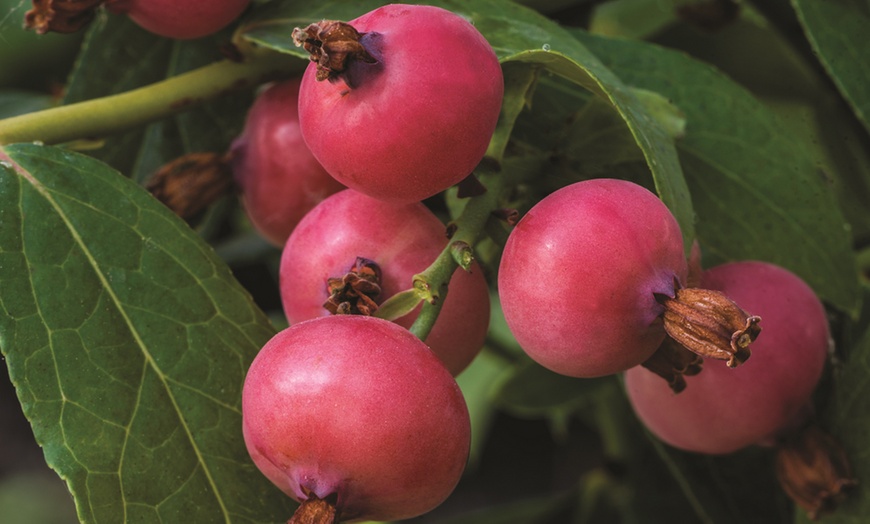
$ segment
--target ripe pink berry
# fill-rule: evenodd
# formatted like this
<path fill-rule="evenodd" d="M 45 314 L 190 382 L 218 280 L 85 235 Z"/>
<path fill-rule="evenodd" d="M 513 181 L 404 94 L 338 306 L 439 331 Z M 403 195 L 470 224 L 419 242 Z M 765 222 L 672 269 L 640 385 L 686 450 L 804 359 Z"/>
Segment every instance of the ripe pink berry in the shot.
<path fill-rule="evenodd" d="M 278 333 L 257 355 L 246 376 L 242 401 L 244 439 L 255 464 L 277 486 L 299 502 L 313 497 L 334 500 L 343 520 L 391 520 L 414 517 L 436 507 L 452 492 L 464 469 L 470 444 L 470 422 L 464 399 L 455 381 L 424 343 L 399 326 L 377 318 L 352 315 L 341 315 L 303 322 Z"/>
<path fill-rule="evenodd" d="M 263 237 L 278 246 L 283 246 L 290 233 L 302 217 L 321 200 L 344 187 L 330 177 L 309 151 L 301 135 L 298 119 L 297 104 L 300 79 L 274 83 L 260 93 L 248 113 L 244 130 L 231 146 L 232 167 L 237 184 L 242 191 L 243 201 L 248 217 Z"/>
<path fill-rule="evenodd" d="M 376 299 L 378 305 L 395 294 L 412 286 L 413 276 L 427 268 L 437 257 L 447 243 L 445 226 L 422 203 L 392 204 L 374 199 L 348 188 L 327 198 L 304 217 L 290 236 L 283 250 L 280 268 L 280 287 L 284 310 L 290 324 L 313 318 L 331 315 L 323 306 L 329 297 L 327 280 L 344 276 L 360 257 L 375 262 L 381 270 L 380 293 Z M 426 342 L 454 375 L 463 370 L 478 353 L 484 342 L 489 323 L 489 298 L 487 285 L 480 268 L 475 264 L 470 272 L 457 269 L 449 283 L 449 291 L 438 318 Z M 419 308 L 397 320 L 398 324 L 409 327 L 419 314 Z"/>
<path fill-rule="evenodd" d="M 363 35 L 359 42 L 378 63 L 352 62 L 343 77 L 352 81 L 316 81 L 316 64 L 310 64 L 304 75 L 300 92 L 299 112 L 303 135 L 312 151 L 329 173 L 345 185 L 379 199 L 397 202 L 420 201 L 441 191 L 467 177 L 483 157 L 498 119 L 503 93 L 503 77 L 497 57 L 486 40 L 467 20 L 445 9 L 430 6 L 393 4 L 376 9 L 348 23 Z"/>
<path fill-rule="evenodd" d="M 251 0 L 109 0 L 106 5 L 113 12 L 126 15 L 144 29 L 161 36 L 176 39 L 195 39 L 215 33 L 239 17 Z"/>
<path fill-rule="evenodd" d="M 742 307 L 760 316 L 762 331 L 753 345 L 752 357 L 739 368 L 729 369 L 724 362 L 706 359 L 699 375 L 686 377 L 686 390 L 675 395 L 663 380 L 642 367 L 627 370 L 625 378 L 628 395 L 638 416 L 652 432 L 664 441 L 680 449 L 711 454 L 728 453 L 753 444 L 767 443 L 779 433 L 802 421 L 807 412 L 810 397 L 822 373 L 828 348 L 829 330 L 824 308 L 812 289 L 793 273 L 772 264 L 752 260 L 721 265 L 703 272 L 700 286 L 722 292 Z"/>
<path fill-rule="evenodd" d="M 531 358 L 555 372 L 575 377 L 593 377 L 615 373 L 641 363 L 653 353 L 666 336 L 659 317 L 664 309 L 656 300 L 655 294 L 673 296 L 675 281 L 685 282 L 687 265 L 679 226 L 665 205 L 653 193 L 634 183 L 611 179 L 594 179 L 569 185 L 545 197 L 524 216 L 511 233 L 504 249 L 498 279 L 500 298 L 508 326 L 520 345 Z"/>

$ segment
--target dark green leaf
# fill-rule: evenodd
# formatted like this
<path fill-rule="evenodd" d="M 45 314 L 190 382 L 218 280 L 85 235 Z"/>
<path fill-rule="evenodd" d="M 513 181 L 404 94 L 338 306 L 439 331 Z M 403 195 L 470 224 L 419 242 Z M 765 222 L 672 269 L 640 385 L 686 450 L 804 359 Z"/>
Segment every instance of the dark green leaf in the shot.
<path fill-rule="evenodd" d="M 518 0 L 517 3 L 530 7 L 542 13 L 556 13 L 562 10 L 579 7 L 583 4 L 587 4 L 595 2 L 597 0 Z"/>
<path fill-rule="evenodd" d="M 0 57 L 0 88 L 44 89 L 51 84 L 62 83 L 76 54 L 81 38 L 81 34 L 66 34 L 50 33 L 41 35 L 24 27 L 25 13 L 32 8 L 32 3 L 20 0 L 0 0 Z"/>
<path fill-rule="evenodd" d="M 468 408 L 472 426 L 472 441 L 469 459 L 469 464 L 474 465 L 479 459 L 489 435 L 489 429 L 495 413 L 495 407 L 492 401 L 493 385 L 504 372 L 508 364 L 485 347 L 481 352 L 462 373 L 458 375 L 457 382 L 462 390 Z"/>
<path fill-rule="evenodd" d="M 476 511 L 472 511 L 456 517 L 439 520 L 439 524 L 547 524 L 555 522 L 553 517 L 571 506 L 572 494 L 558 493 L 553 495 L 534 497 L 518 500 Z"/>
<path fill-rule="evenodd" d="M 533 104 L 534 110 L 528 113 L 519 122 L 514 135 L 515 140 L 547 151 L 552 161 L 550 168 L 541 176 L 534 179 L 534 191 L 546 194 L 564 185 L 588 178 L 605 177 L 628 179 L 654 190 L 651 186 L 650 171 L 636 142 L 625 122 L 604 100 L 577 89 L 572 89 L 569 83 L 560 78 L 548 77 L 540 81 Z M 678 132 L 680 117 L 669 119 L 678 124 L 673 133 Z"/>
<path fill-rule="evenodd" d="M 694 237 L 694 212 L 673 142 L 666 129 L 636 96 L 634 91 L 626 86 L 578 41 L 559 25 L 536 12 L 515 3 L 493 0 L 454 1 L 443 0 L 430 3 L 452 10 L 469 19 L 488 40 L 502 62 L 514 61 L 548 70 L 590 90 L 611 104 L 627 123 L 652 173 L 658 193 L 675 215 L 682 228 L 687 248 Z M 322 19 L 349 20 L 378 6 L 384 2 L 331 2 L 305 3 L 287 0 L 271 2 L 244 23 L 241 30 L 244 37 L 257 44 L 300 56 L 306 56 L 291 40 L 292 29 Z"/>
<path fill-rule="evenodd" d="M 225 31 L 210 37 L 188 41 L 178 41 L 159 37 L 142 29 L 127 17 L 106 14 L 106 18 L 91 26 L 75 69 L 71 77 L 64 103 L 71 103 L 124 92 L 163 80 L 222 59 L 219 47 L 229 42 L 229 32 Z M 140 182 L 165 163 L 186 153 L 204 151 L 223 152 L 239 132 L 253 96 L 248 92 L 239 92 L 180 114 L 173 118 L 113 137 L 107 137 L 104 147 L 88 153 Z"/>
<path fill-rule="evenodd" d="M 260 347 L 274 332 L 264 315 L 213 252 L 186 225 L 135 184 L 94 159 L 57 148 L 22 144 L 0 148 L 0 345 L 26 416 L 50 466 L 69 484 L 82 522 L 273 522 L 285 519 L 292 513 L 290 501 L 267 482 L 249 460 L 241 434 L 240 394 L 246 369 Z"/>
<path fill-rule="evenodd" d="M 714 65 L 729 77 L 756 95 L 796 133 L 801 135 L 800 142 L 824 172 L 838 195 L 845 216 L 851 225 L 854 239 L 860 246 L 870 240 L 870 219 L 866 204 L 870 199 L 870 137 L 820 67 L 816 64 L 807 43 L 807 53 L 802 53 L 804 46 L 795 47 L 782 32 L 771 29 L 776 25 L 788 35 L 803 41 L 803 35 L 795 14 L 787 0 L 766 1 L 755 5 L 765 10 L 768 20 L 762 19 L 745 8 L 745 15 L 722 30 L 713 33 L 697 31 L 695 27 L 675 26 L 655 40 L 665 46 L 680 49 L 700 60 Z"/>
<path fill-rule="evenodd" d="M 660 93 L 686 113 L 687 126 L 685 137 L 678 143 L 686 176 L 698 216 L 698 235 L 707 265 L 727 260 L 746 259 L 767 260 L 793 270 L 808 282 L 823 299 L 853 314 L 861 300 L 856 283 L 855 262 L 849 231 L 831 191 L 799 137 L 749 93 L 709 66 L 691 59 L 682 54 L 643 43 L 598 37 L 577 31 L 577 36 L 628 84 Z"/>
<path fill-rule="evenodd" d="M 863 331 L 863 336 L 846 352 L 846 359 L 835 364 L 830 382 L 831 388 L 827 403 L 821 406 L 822 414 L 821 418 L 825 428 L 841 442 L 850 460 L 854 476 L 860 481 L 857 487 L 834 513 L 823 518 L 818 522 L 829 523 L 856 524 L 866 522 L 870 509 L 870 486 L 867 481 L 870 477 L 870 455 L 867 450 L 870 445 L 870 420 L 867 415 L 870 411 L 870 376 L 867 372 L 870 361 L 870 287 L 864 286 L 865 306 L 860 321 L 852 330 Z M 805 523 L 812 522 L 801 512 L 798 521 Z"/>
<path fill-rule="evenodd" d="M 611 0 L 602 3 L 596 7 L 591 15 L 588 30 L 597 34 L 638 39 L 650 37 L 667 25 L 676 21 L 678 5 L 687 3 L 673 0 Z"/>
<path fill-rule="evenodd" d="M 870 132 L 870 69 L 867 65 L 867 58 L 870 54 L 870 41 L 865 33 L 870 25 L 870 5 L 864 0 L 791 0 L 815 53 L 839 89 L 851 105 L 856 115 Z"/>
<path fill-rule="evenodd" d="M 0 119 L 25 114 L 31 112 L 49 108 L 53 105 L 51 97 L 46 94 L 28 91 L 8 89 L 9 90 L 0 90 Z"/>
<path fill-rule="evenodd" d="M 792 507 L 777 483 L 774 472 L 773 455 L 769 449 L 749 448 L 726 456 L 707 456 L 678 451 L 663 444 L 651 437 L 660 456 L 682 488 L 685 496 L 702 522 L 713 524 L 729 524 L 735 522 L 750 524 L 767 524 L 786 523 L 792 520 Z"/>
<path fill-rule="evenodd" d="M 612 386 L 612 378 L 583 379 L 569 377 L 552 372 L 533 362 L 511 369 L 508 377 L 500 384 L 495 397 L 496 404 L 506 410 L 519 415 L 537 417 L 565 415 L 592 404 L 597 394 Z"/>
<path fill-rule="evenodd" d="M 777 483 L 774 475 L 773 456 L 770 449 L 750 448 L 726 455 L 712 456 L 680 451 L 664 444 L 647 431 L 634 413 L 624 391 L 620 389 L 595 397 L 599 401 L 597 423 L 609 458 L 620 466 L 616 471 L 626 470 L 622 480 L 629 491 L 629 504 L 622 510 L 636 522 L 697 522 L 707 524 L 729 524 L 733 523 L 772 524 L 789 522 L 794 510 Z M 651 490 L 650 485 L 660 489 Z"/>

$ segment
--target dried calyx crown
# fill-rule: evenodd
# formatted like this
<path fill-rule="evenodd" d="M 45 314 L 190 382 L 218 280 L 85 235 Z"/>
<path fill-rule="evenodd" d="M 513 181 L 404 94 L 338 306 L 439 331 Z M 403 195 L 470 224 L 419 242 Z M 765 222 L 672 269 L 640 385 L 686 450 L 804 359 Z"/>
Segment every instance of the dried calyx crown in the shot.
<path fill-rule="evenodd" d="M 304 28 L 295 28 L 292 33 L 292 37 L 297 47 L 303 47 L 310 55 L 310 60 L 316 64 L 316 77 L 318 81 L 328 80 L 332 82 L 342 79 L 350 86 L 346 73 L 348 68 L 353 61 L 360 61 L 366 63 L 373 64 L 378 62 L 359 41 L 365 35 L 359 32 L 352 26 L 346 22 L 326 20 L 317 23 L 313 23 Z"/>
<path fill-rule="evenodd" d="M 776 447 L 776 469 L 777 477 L 782 488 L 795 503 L 807 512 L 809 517 L 813 520 L 826 513 L 832 512 L 857 484 L 845 451 L 839 441 L 816 425 L 811 423 L 785 437 Z"/>
<path fill-rule="evenodd" d="M 761 331 L 759 316 L 750 315 L 722 292 L 697 288 L 682 288 L 675 279 L 673 296 L 656 294 L 656 299 L 664 308 L 662 319 L 668 338 L 650 359 L 643 363 L 644 367 L 663 377 L 677 394 L 687 386 L 684 377 L 701 373 L 704 357 L 727 361 L 728 367 L 737 367 L 751 357 L 750 344 L 755 341 Z"/>
<path fill-rule="evenodd" d="M 24 24 L 25 28 L 33 30 L 39 34 L 44 34 L 49 32 L 66 33 L 73 33 L 89 24 L 95 16 L 97 8 L 108 0 L 33 0 L 31 9 L 26 12 Z"/>
<path fill-rule="evenodd" d="M 323 305 L 331 314 L 353 314 L 371 316 L 379 307 L 375 300 L 381 293 L 381 269 L 374 261 L 358 256 L 350 269 L 343 275 L 339 277 L 332 277 L 327 280 L 327 290 L 329 297 Z"/>
<path fill-rule="evenodd" d="M 183 219 L 189 221 L 195 218 L 217 200 L 232 192 L 234 185 L 232 170 L 229 163 L 230 157 L 229 153 L 195 152 L 183 155 L 162 166 L 146 180 L 145 187 L 160 201 Z"/>
<path fill-rule="evenodd" d="M 311 493 L 306 493 L 308 498 L 302 502 L 287 524 L 335 524 L 339 522 L 340 514 L 336 506 L 337 498 L 334 494 L 322 499 Z"/>

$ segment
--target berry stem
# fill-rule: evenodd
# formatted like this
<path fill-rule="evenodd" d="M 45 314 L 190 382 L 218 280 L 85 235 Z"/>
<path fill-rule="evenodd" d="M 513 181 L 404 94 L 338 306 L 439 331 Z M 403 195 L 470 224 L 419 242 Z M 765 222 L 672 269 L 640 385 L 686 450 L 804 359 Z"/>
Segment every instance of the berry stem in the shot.
<path fill-rule="evenodd" d="M 472 249 L 495 211 L 501 208 L 500 203 L 503 190 L 514 177 L 503 164 L 504 155 L 516 120 L 534 90 L 537 71 L 518 76 L 510 82 L 506 78 L 504 99 L 500 116 L 485 157 L 474 172 L 485 191 L 470 197 L 459 217 L 451 224 L 452 236 L 439 257 L 426 269 L 414 277 L 414 287 L 425 300 L 420 314 L 409 329 L 418 338 L 425 340 L 434 325 L 447 290 L 447 284 L 459 265 L 454 246 L 464 244 L 470 247 L 464 254 L 473 254 Z M 472 262 L 466 258 L 469 267 Z"/>
<path fill-rule="evenodd" d="M 455 231 L 450 241 L 436 260 L 425 270 L 414 277 L 414 286 L 425 298 L 421 312 L 409 330 L 424 341 L 434 324 L 446 293 L 448 283 L 458 265 L 453 246 L 460 242 L 470 246 L 474 246 L 492 212 L 498 208 L 505 177 L 498 171 L 491 171 L 479 168 L 477 174 L 487 191 L 480 195 L 470 198 L 459 218 L 453 223 Z"/>
<path fill-rule="evenodd" d="M 255 86 L 269 80 L 292 75 L 304 67 L 305 63 L 293 56 L 266 50 L 259 50 L 240 62 L 225 60 L 146 86 L 122 93 L 0 120 L 0 145 L 36 141 L 48 144 L 56 144 L 79 139 L 99 138 L 163 119 L 234 91 Z"/>
<path fill-rule="evenodd" d="M 486 158 L 501 163 L 513 129 L 514 124 L 522 109 L 530 105 L 532 96 L 540 70 L 535 67 L 529 67 L 525 64 L 515 64 L 507 63 L 502 66 L 505 82 L 505 89 L 503 106 L 496 129 L 491 140 L 486 153 Z"/>

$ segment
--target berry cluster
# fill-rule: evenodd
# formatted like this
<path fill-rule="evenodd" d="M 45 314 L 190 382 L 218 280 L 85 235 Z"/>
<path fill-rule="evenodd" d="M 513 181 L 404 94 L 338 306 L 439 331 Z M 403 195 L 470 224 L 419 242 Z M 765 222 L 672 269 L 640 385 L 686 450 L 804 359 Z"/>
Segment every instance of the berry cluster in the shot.
<path fill-rule="evenodd" d="M 270 241 L 283 247 L 279 273 L 283 308 L 291 327 L 274 336 L 250 367 L 243 394 L 244 436 L 251 456 L 266 476 L 302 505 L 291 522 L 408 518 L 428 511 L 446 498 L 459 480 L 470 445 L 468 413 L 453 377 L 467 367 L 483 346 L 489 319 L 489 293 L 482 269 L 472 260 L 453 273 L 431 331 L 414 332 L 415 321 L 422 316 L 419 297 L 406 308 L 395 305 L 414 293 L 415 280 L 445 249 L 449 236 L 443 223 L 421 201 L 467 178 L 484 157 L 498 119 L 504 90 L 499 62 L 485 39 L 464 19 L 439 7 L 385 5 L 348 23 L 327 20 L 293 31 L 294 41 L 311 53 L 311 62 L 302 79 L 274 84 L 260 94 L 229 157 L 252 224 Z M 810 397 L 823 372 L 829 335 L 825 312 L 814 292 L 793 273 L 765 262 L 738 262 L 701 271 L 698 244 L 687 261 L 682 233 L 674 216 L 656 195 L 634 182 L 601 178 L 566 185 L 538 201 L 509 232 L 497 271 L 498 294 L 509 329 L 528 356 L 550 370 L 573 378 L 624 374 L 628 396 L 637 414 L 651 432 L 673 446 L 700 453 L 723 454 L 754 444 L 776 445 L 804 426 L 810 412 Z M 805 495 L 800 480 L 784 472 L 783 484 L 811 513 L 829 502 Z M 782 459 L 782 472 L 792 467 L 803 449 Z"/>
<path fill-rule="evenodd" d="M 464 369 L 482 348 L 489 323 L 489 292 L 482 270 L 474 261 L 448 279 L 449 296 L 440 291 L 437 320 L 422 341 L 409 330 L 421 312 L 420 298 L 408 308 L 390 308 L 400 296 L 414 296 L 413 279 L 440 256 L 448 240 L 447 228 L 421 201 L 468 177 L 483 157 L 498 120 L 503 93 L 502 69 L 490 45 L 466 19 L 441 8 L 395 4 L 380 8 L 348 23 L 323 21 L 293 33 L 298 43 L 312 53 L 312 62 L 301 80 L 275 83 L 260 94 L 229 156 L 251 222 L 264 237 L 283 247 L 279 273 L 282 302 L 290 327 L 276 335 L 259 353 L 247 374 L 243 394 L 244 438 L 255 464 L 283 491 L 301 503 L 291 522 L 411 518 L 435 507 L 450 494 L 462 474 L 470 446 L 470 416 L 453 377 Z"/>
<path fill-rule="evenodd" d="M 241 24 L 219 51 L 228 60 L 101 103 L 70 104 L 32 120 L 11 118 L 1 141 L 78 144 L 70 123 L 97 107 L 91 139 L 164 116 L 227 92 L 282 77 L 261 87 L 241 131 L 226 151 L 189 153 L 162 167 L 144 186 L 182 219 L 194 221 L 217 199 L 237 189 L 250 226 L 280 252 L 280 297 L 288 326 L 264 345 L 248 369 L 242 393 L 242 437 L 256 467 L 300 506 L 288 524 L 414 518 L 448 498 L 462 476 L 472 440 L 469 411 L 455 378 L 470 365 L 488 341 L 490 300 L 496 297 L 519 351 L 504 351 L 502 356 L 578 379 L 611 376 L 623 386 L 629 405 L 650 434 L 668 445 L 694 454 L 725 455 L 753 446 L 772 448 L 782 489 L 813 518 L 830 509 L 855 483 L 844 450 L 814 422 L 813 394 L 824 373 L 832 342 L 826 311 L 814 290 L 797 275 L 769 262 L 744 260 L 703 268 L 698 241 L 686 256 L 687 238 L 666 204 L 642 184 L 614 178 L 583 179 L 609 165 L 562 155 L 589 126 L 590 118 L 562 133 L 555 148 L 528 139 L 557 120 L 546 118 L 523 130 L 522 114 L 538 85 L 560 86 L 542 71 L 591 87 L 580 79 L 590 59 L 619 64 L 624 57 L 581 32 L 565 34 L 497 13 L 491 2 L 468 7 L 509 58 L 507 83 L 493 47 L 468 19 L 437 6 L 389 4 L 347 22 L 324 19 L 279 36 L 283 23 L 305 16 L 280 1 Z M 23 25 L 38 32 L 77 32 L 107 11 L 124 17 L 155 36 L 179 40 L 206 38 L 230 27 L 253 3 L 249 0 L 33 0 Z M 669 90 L 637 85 L 641 112 L 621 84 L 597 75 L 598 94 L 609 94 L 653 168 L 665 137 L 682 139 L 683 115 L 663 104 Z M 289 43 L 310 53 L 310 62 L 303 76 L 287 80 L 281 52 Z M 564 165 L 572 183 L 540 184 L 538 166 L 552 160 Z M 79 63 L 97 64 L 103 36 L 113 44 L 123 41 L 97 27 Z M 0 164 L 34 185 L 40 178 L 0 148 Z M 173 44 L 173 64 L 212 39 L 190 46 Z M 69 214 L 77 245 L 91 243 L 76 230 L 92 223 Z M 21 217 L 36 204 L 15 182 Z M 676 64 L 676 60 L 629 60 L 628 81 L 639 63 Z M 13 238 L 22 255 L 52 257 Z M 679 9 L 680 24 L 700 23 L 693 10 Z M 662 114 L 674 123 L 660 138 L 646 131 L 665 123 Z M 129 105 L 137 109 L 107 116 L 106 107 Z M 115 266 L 87 257 L 97 272 Z M 695 68 L 670 76 L 695 81 Z M 153 62 L 131 78 L 152 77 Z M 813 27 L 800 15 L 802 31 L 812 37 Z M 827 157 L 828 143 L 809 156 Z M 443 200 L 426 200 L 460 186 Z M 458 217 L 448 225 L 440 217 L 447 214 Z M 588 40 L 592 53 L 577 53 Z M 700 105 L 688 96 L 683 108 Z"/>

